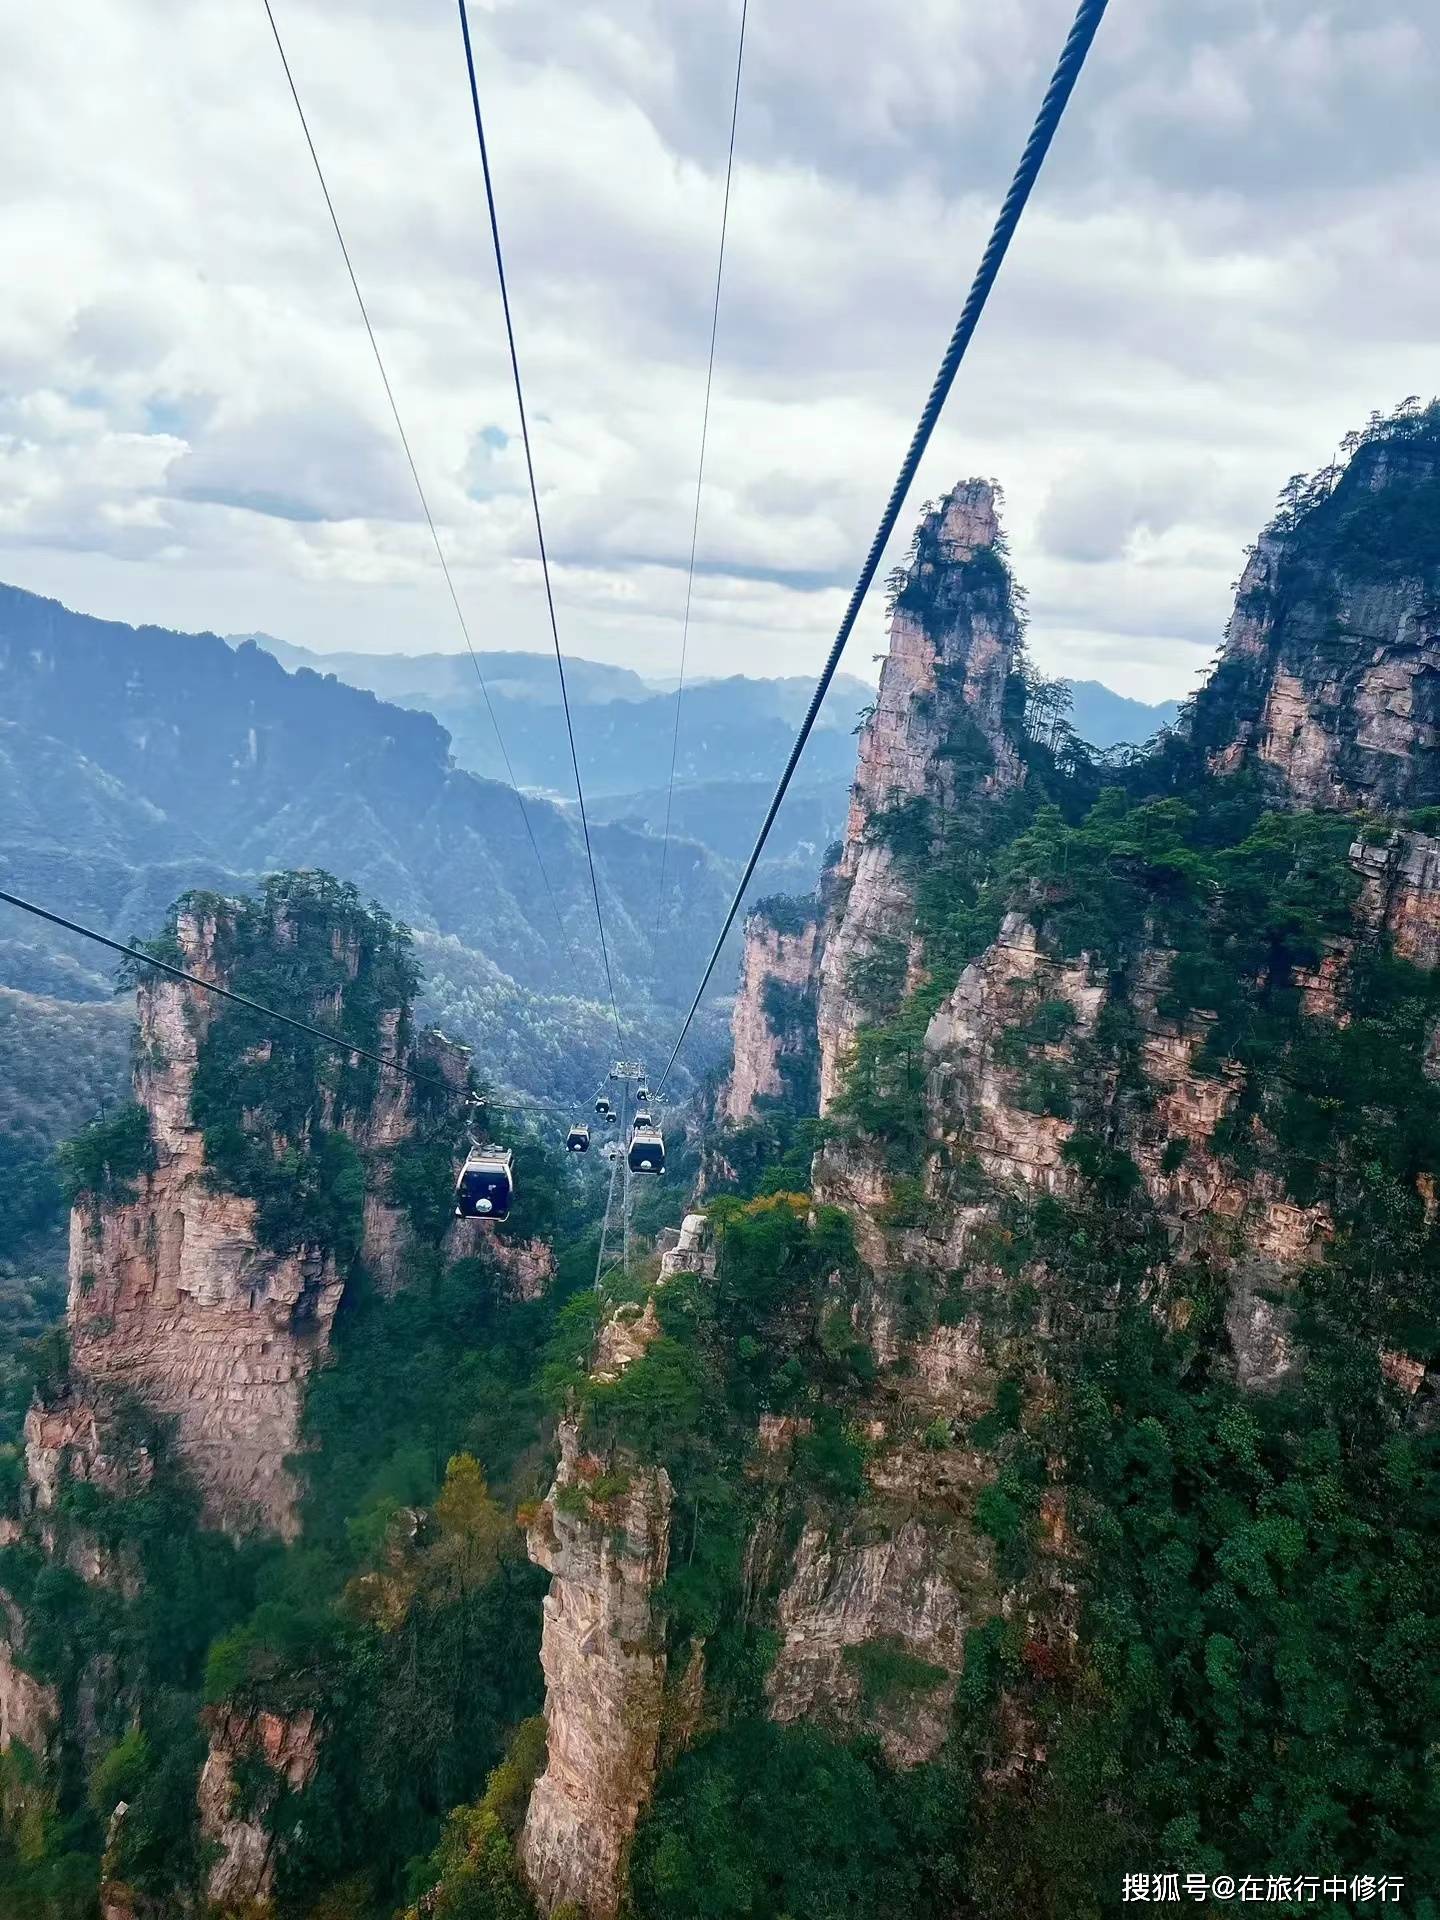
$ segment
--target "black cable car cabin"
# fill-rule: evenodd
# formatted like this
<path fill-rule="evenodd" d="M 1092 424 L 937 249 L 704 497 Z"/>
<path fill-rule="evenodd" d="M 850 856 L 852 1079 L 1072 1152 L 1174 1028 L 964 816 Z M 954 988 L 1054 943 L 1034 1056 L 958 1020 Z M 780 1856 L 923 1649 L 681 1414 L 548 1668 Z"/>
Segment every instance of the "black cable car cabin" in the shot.
<path fill-rule="evenodd" d="M 590 1143 L 590 1131 L 588 1125 L 577 1125 L 570 1126 L 567 1133 L 565 1145 L 568 1152 L 583 1154 L 588 1151 Z"/>
<path fill-rule="evenodd" d="M 635 1173 L 663 1174 L 665 1167 L 665 1152 L 663 1139 L 658 1129 L 649 1124 L 642 1125 L 637 1121 L 631 1135 L 628 1158 L 630 1170 Z"/>
<path fill-rule="evenodd" d="M 502 1222 L 507 1219 L 514 1196 L 513 1155 L 511 1150 L 488 1145 L 470 1149 L 457 1181 L 455 1211 L 456 1217 L 477 1217 Z"/>
<path fill-rule="evenodd" d="M 595 1113 L 602 1118 L 606 1119 L 610 1118 L 612 1111 L 608 1098 L 602 1095 L 595 1100 Z"/>

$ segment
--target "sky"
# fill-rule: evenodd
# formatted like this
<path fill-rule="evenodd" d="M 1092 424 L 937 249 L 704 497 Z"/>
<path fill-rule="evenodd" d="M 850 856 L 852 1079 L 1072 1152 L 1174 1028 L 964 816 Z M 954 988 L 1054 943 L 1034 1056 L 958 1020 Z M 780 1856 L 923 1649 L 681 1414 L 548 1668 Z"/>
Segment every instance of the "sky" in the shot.
<path fill-rule="evenodd" d="M 1370 411 L 1440 387 L 1439 23 L 1431 0 L 1114 0 L 903 516 L 897 560 L 922 502 L 973 473 L 998 479 L 1037 666 L 1155 701 L 1187 692 L 1219 641 L 1244 552 L 1290 474 L 1322 465 Z M 229 632 L 263 630 L 318 649 L 455 651 L 460 636 L 259 0 L 50 0 L 0 19 L 0 578 L 107 617 Z M 809 673 L 822 664 L 1072 15 L 1072 0 L 751 0 L 690 640 L 690 672 Z M 476 0 L 471 19 L 564 649 L 670 676 L 678 663 L 739 10 L 733 0 Z M 456 12 L 449 0 L 272 0 L 477 648 L 549 645 Z M 879 595 L 864 611 L 845 665 L 867 675 L 884 643 Z"/>

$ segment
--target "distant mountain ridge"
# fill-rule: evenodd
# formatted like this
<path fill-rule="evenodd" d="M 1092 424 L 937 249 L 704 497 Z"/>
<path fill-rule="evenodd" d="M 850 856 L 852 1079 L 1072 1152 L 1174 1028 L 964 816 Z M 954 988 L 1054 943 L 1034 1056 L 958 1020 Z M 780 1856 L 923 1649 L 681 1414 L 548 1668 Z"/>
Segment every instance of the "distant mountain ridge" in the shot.
<path fill-rule="evenodd" d="M 100 620 L 16 588 L 0 586 L 0 806 L 8 826 L 0 866 L 16 887 L 117 934 L 147 931 L 184 887 L 232 887 L 271 867 L 323 865 L 360 885 L 434 941 L 457 941 L 473 961 L 451 957 L 473 1005 L 509 991 L 588 1002 L 600 996 L 594 929 L 563 728 L 557 721 L 553 660 L 519 652 L 482 656 L 521 783 L 563 794 L 566 805 L 532 797 L 529 814 L 565 923 L 560 940 L 514 793 L 463 765 L 463 752 L 428 704 L 479 731 L 473 670 L 467 655 L 316 655 L 275 640 L 231 640 Z M 686 691 L 674 802 L 666 792 L 675 703 L 628 669 L 569 661 L 613 962 L 627 991 L 663 1005 L 682 995 L 751 842 L 809 691 L 803 679 L 697 681 Z M 842 675 L 768 849 L 761 890 L 808 888 L 844 818 L 853 759 L 852 706 L 870 689 Z M 7 914 L 0 926 L 0 984 L 78 999 L 103 994 L 109 967 L 74 942 L 36 941 L 34 928 Z M 1088 737 L 1145 737 L 1175 714 L 1079 682 L 1073 720 Z M 409 698 L 394 704 L 339 677 L 340 666 L 389 686 L 411 679 Z M 657 901 L 666 806 L 674 841 L 665 862 L 670 922 Z M 666 932 L 658 968 L 653 946 L 657 918 Z"/>
<path fill-rule="evenodd" d="M 1125 743 L 1140 745 L 1161 729 L 1175 725 L 1181 710 L 1181 702 L 1169 701 L 1150 704 L 1117 693 L 1100 682 L 1092 680 L 1066 681 L 1073 697 L 1069 721 L 1079 735 L 1093 746 L 1103 749 Z"/>
<path fill-rule="evenodd" d="M 567 738 L 559 717 L 559 684 L 553 655 L 510 651 L 478 653 L 490 704 L 488 708 L 468 654 L 321 654 L 263 635 L 231 637 L 232 646 L 252 641 L 290 668 L 329 676 L 398 704 L 431 713 L 448 729 L 459 764 L 492 778 L 506 777 L 494 734 L 498 722 L 515 775 L 522 785 L 569 800 L 575 791 Z M 813 682 L 801 676 L 772 679 L 732 676 L 688 681 L 682 704 L 675 777 L 682 782 L 746 779 L 774 782 L 813 692 Z M 675 739 L 675 691 L 658 688 L 627 669 L 567 656 L 566 677 L 573 710 L 584 717 L 575 730 L 587 798 L 638 793 L 667 781 Z M 805 758 L 808 781 L 848 787 L 853 756 L 852 731 L 873 690 L 855 676 L 838 675 Z"/>
<path fill-rule="evenodd" d="M 694 676 L 685 685 L 676 778 L 689 784 L 752 778 L 774 780 L 814 689 L 806 676 L 769 677 Z M 675 717 L 675 690 L 623 667 L 567 656 L 566 671 L 572 705 L 588 710 L 579 745 L 587 792 L 596 796 L 642 795 L 668 772 Z M 262 633 L 228 636 L 231 646 L 253 642 L 292 670 L 306 668 L 405 706 L 431 712 L 447 727 L 461 763 L 493 776 L 498 764 L 494 733 L 468 654 L 321 653 Z M 510 650 L 479 653 L 480 666 L 517 774 L 523 784 L 569 795 L 573 785 L 566 743 L 548 711 L 561 701 L 553 657 Z M 1180 702 L 1145 703 L 1089 679 L 1064 681 L 1072 693 L 1071 723 L 1084 740 L 1102 750 L 1124 742 L 1138 744 L 1178 718 Z M 875 694 L 868 682 L 842 672 L 833 683 L 803 764 L 807 784 L 848 786 L 853 769 L 849 736 Z"/>
<path fill-rule="evenodd" d="M 479 696 L 473 663 L 467 653 L 386 654 L 349 651 L 322 653 L 263 632 L 223 636 L 235 648 L 251 641 L 291 671 L 301 668 L 324 674 L 401 704 L 416 704 L 426 697 L 463 699 Z M 553 657 L 537 652 L 498 650 L 479 654 L 489 691 L 559 705 L 560 693 Z M 572 696 L 600 700 L 645 700 L 658 691 L 632 670 L 583 659 L 567 660 L 567 675 Z"/>
<path fill-rule="evenodd" d="M 16 588 L 0 587 L 0 805 L 7 826 L 0 866 L 13 888 L 119 935 L 151 932 L 172 897 L 186 886 L 228 887 L 275 867 L 321 866 L 351 880 L 425 934 L 453 939 L 528 994 L 597 1003 L 603 992 L 583 846 L 574 812 L 532 797 L 528 815 L 565 928 L 561 939 L 514 792 L 455 766 L 446 730 L 431 716 L 304 670 L 291 674 L 259 646 L 93 619 Z M 682 998 L 727 900 L 731 874 L 691 841 L 671 845 L 667 883 L 685 907 L 668 929 L 658 966 L 653 948 L 661 842 L 646 831 L 596 820 L 593 836 L 612 965 L 631 1006 L 649 1009 Z M 62 992 L 66 970 L 48 939 L 36 949 L 34 925 L 9 912 L 0 926 L 0 984 Z M 92 952 L 75 949 L 75 963 L 104 975 Z"/>

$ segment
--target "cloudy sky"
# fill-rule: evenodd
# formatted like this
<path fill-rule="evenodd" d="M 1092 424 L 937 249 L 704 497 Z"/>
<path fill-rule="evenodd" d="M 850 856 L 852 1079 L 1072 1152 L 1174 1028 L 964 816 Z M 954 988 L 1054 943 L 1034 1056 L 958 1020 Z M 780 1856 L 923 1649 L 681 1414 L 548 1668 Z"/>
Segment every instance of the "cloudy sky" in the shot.
<path fill-rule="evenodd" d="M 1218 639 L 1242 551 L 1290 473 L 1320 464 L 1370 409 L 1440 388 L 1440 24 L 1432 0 L 1115 0 L 926 462 L 913 503 L 974 472 L 999 478 L 1039 664 L 1154 699 L 1185 691 Z M 0 20 L 0 578 L 124 620 L 274 633 L 318 648 L 453 650 L 460 640 L 258 0 L 48 0 Z M 822 660 L 1072 13 L 1072 0 L 752 0 L 691 646 L 693 671 L 812 672 Z M 478 0 L 472 19 L 566 649 L 664 675 L 676 667 L 739 0 Z M 477 645 L 543 648 L 547 638 L 455 10 L 449 0 L 273 0 Z M 882 639 L 878 605 L 858 629 L 848 665 L 866 673 Z"/>

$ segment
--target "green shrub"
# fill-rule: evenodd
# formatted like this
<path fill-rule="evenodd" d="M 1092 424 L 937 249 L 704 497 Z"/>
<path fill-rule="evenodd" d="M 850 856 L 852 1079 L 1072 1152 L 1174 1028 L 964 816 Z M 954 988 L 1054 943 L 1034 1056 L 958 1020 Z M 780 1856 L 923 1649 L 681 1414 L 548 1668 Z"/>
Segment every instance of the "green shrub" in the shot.
<path fill-rule="evenodd" d="M 914 1694 L 932 1692 L 948 1678 L 946 1669 L 915 1655 L 897 1635 L 885 1635 L 843 1648 L 843 1660 L 859 1678 L 863 1704 L 867 1710 L 897 1703 Z"/>
<path fill-rule="evenodd" d="M 847 1748 L 807 1725 L 779 1728 L 762 1720 L 748 1720 L 713 1736 L 685 1754 L 662 1779 L 654 1802 L 635 1839 L 631 1875 L 636 1910 L 646 1920 L 760 1920 L 761 1916 L 791 1915 L 794 1920 L 876 1920 L 913 1909 L 926 1875 L 942 1867 L 938 1852 L 922 1842 L 928 1805 L 925 1773 L 896 1782 L 872 1751 Z"/>
<path fill-rule="evenodd" d="M 93 1124 L 58 1149 L 66 1195 L 72 1205 L 79 1199 L 116 1204 L 133 1199 L 137 1182 L 154 1167 L 154 1150 L 150 1135 L 148 1113 L 144 1107 L 133 1101 Z"/>

